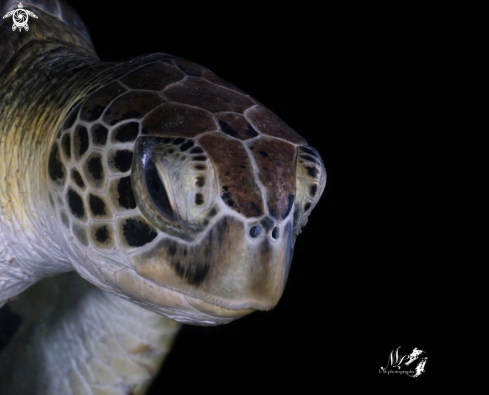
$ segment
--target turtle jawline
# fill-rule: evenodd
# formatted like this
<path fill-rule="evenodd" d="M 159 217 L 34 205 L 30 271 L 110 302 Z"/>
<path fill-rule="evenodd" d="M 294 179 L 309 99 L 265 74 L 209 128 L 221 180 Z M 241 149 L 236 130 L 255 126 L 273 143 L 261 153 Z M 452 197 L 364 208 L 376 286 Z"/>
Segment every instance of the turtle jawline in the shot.
<path fill-rule="evenodd" d="M 121 290 L 125 296 L 130 298 L 134 302 L 142 306 L 159 314 L 165 315 L 180 322 L 201 325 L 214 325 L 227 323 L 244 315 L 251 313 L 255 309 L 238 309 L 234 310 L 216 305 L 185 295 L 182 293 L 157 284 L 137 274 L 133 269 L 127 268 L 121 269 L 115 272 L 111 272 L 102 268 L 101 272 L 107 280 L 113 286 Z M 180 312 L 176 315 L 173 313 Z"/>

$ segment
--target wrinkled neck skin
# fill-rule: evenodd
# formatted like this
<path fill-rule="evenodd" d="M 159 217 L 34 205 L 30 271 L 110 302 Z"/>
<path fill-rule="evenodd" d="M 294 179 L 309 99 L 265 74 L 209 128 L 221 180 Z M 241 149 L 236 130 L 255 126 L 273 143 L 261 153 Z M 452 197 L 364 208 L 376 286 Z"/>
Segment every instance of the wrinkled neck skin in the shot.
<path fill-rule="evenodd" d="M 62 238 L 49 207 L 48 183 L 46 167 L 50 147 L 57 131 L 74 102 L 145 61 L 141 59 L 117 64 L 99 62 L 94 53 L 80 42 L 61 42 L 49 37 L 43 40 L 32 40 L 27 43 L 14 42 L 13 46 L 21 46 L 0 71 L 0 123 L 3 127 L 0 134 L 0 306 L 40 279 L 73 269 L 69 259 L 59 242 Z"/>
<path fill-rule="evenodd" d="M 51 219 L 46 211 L 47 196 L 45 166 L 48 147 L 63 116 L 67 110 L 65 106 L 60 109 L 60 103 L 73 101 L 73 92 L 66 88 L 67 84 L 76 83 L 74 76 L 65 75 L 62 81 L 52 80 L 50 76 L 63 69 L 64 59 L 54 56 L 50 64 L 39 63 L 32 68 L 32 63 L 39 62 L 45 54 L 43 53 L 29 58 L 26 53 L 27 62 L 16 61 L 17 57 L 12 60 L 9 69 L 3 71 L 0 81 L 0 123 L 7 126 L 1 131 L 0 140 L 0 263 L 2 278 L 0 285 L 0 303 L 18 294 L 32 284 L 43 278 L 64 271 L 72 270 L 57 241 L 57 235 Z M 31 48 L 23 48 L 20 52 L 28 52 Z M 53 92 L 46 101 L 47 92 Z M 45 69 L 52 65 L 54 70 Z"/>

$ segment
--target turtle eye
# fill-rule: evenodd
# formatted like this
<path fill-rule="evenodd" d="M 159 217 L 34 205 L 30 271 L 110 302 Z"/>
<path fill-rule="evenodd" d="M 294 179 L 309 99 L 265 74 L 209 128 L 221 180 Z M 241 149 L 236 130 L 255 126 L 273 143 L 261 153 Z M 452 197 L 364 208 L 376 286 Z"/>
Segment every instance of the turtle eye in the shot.
<path fill-rule="evenodd" d="M 131 178 L 134 194 L 138 207 L 146 218 L 163 232 L 185 240 L 192 240 L 209 222 L 218 212 L 219 207 L 216 201 L 218 189 L 214 168 L 211 162 L 203 150 L 193 140 L 180 137 L 162 137 L 142 136 L 137 141 L 135 145 Z"/>
<path fill-rule="evenodd" d="M 299 233 L 301 227 L 305 226 L 309 215 L 314 207 L 317 203 L 324 189 L 326 182 L 326 171 L 323 163 L 317 151 L 313 148 L 309 146 L 300 146 L 298 149 L 298 154 L 296 166 L 296 187 L 295 212 L 294 216 L 295 228 L 296 233 Z"/>
<path fill-rule="evenodd" d="M 168 195 L 164 185 L 158 173 L 158 171 L 153 161 L 149 159 L 146 166 L 145 175 L 147 188 L 152 201 L 155 206 L 165 215 L 170 219 L 173 219 L 174 215 Z"/>

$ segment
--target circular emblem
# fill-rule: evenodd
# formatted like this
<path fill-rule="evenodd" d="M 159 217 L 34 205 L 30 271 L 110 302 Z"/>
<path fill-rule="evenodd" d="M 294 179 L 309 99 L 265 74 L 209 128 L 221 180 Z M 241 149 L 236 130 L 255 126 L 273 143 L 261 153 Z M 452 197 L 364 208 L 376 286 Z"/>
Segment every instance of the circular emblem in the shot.
<path fill-rule="evenodd" d="M 9 12 L 3 16 L 3 19 L 12 16 L 13 21 L 12 30 L 14 31 L 19 28 L 19 33 L 23 28 L 27 31 L 29 30 L 28 21 L 29 15 L 37 19 L 39 17 L 32 12 L 28 10 L 23 9 L 23 7 L 20 2 L 17 9 Z"/>
<path fill-rule="evenodd" d="M 12 16 L 14 25 L 19 28 L 23 28 L 23 27 L 27 26 L 28 19 L 28 15 L 25 9 L 18 9 L 16 10 L 15 10 Z"/>

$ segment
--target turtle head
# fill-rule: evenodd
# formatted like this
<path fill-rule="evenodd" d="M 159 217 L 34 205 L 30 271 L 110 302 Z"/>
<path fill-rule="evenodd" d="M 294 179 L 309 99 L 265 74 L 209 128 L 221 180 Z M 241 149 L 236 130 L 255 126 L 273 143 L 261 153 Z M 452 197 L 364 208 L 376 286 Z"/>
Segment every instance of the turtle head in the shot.
<path fill-rule="evenodd" d="M 87 96 L 70 111 L 51 148 L 49 160 L 49 172 L 52 188 L 52 202 L 62 225 L 67 250 L 71 251 L 73 264 L 81 275 L 98 286 L 129 299 L 142 306 L 181 322 L 206 325 L 227 322 L 256 310 L 269 310 L 277 304 L 285 287 L 296 237 L 319 198 L 325 186 L 325 168 L 317 152 L 275 115 L 233 86 L 197 65 L 161 54 L 157 61 L 145 64 Z"/>

